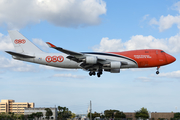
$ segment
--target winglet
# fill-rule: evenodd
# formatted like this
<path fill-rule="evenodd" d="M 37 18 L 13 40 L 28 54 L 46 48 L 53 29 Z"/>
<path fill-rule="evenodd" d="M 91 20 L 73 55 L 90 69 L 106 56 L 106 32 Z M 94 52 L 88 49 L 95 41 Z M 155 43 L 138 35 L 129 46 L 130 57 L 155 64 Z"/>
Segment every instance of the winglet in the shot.
<path fill-rule="evenodd" d="M 51 42 L 46 42 L 47 45 L 52 48 L 55 48 L 56 46 L 50 43 Z"/>

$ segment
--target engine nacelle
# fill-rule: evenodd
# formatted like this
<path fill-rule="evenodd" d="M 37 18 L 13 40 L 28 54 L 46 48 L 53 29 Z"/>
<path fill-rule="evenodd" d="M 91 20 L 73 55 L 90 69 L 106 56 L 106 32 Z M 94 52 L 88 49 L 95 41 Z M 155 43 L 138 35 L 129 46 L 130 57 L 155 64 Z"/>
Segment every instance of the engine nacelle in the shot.
<path fill-rule="evenodd" d="M 110 64 L 110 68 L 113 69 L 120 69 L 121 65 L 121 62 L 111 62 Z"/>
<path fill-rule="evenodd" d="M 87 56 L 85 60 L 86 63 L 89 64 L 96 64 L 97 62 L 97 57 L 91 56 Z"/>
<path fill-rule="evenodd" d="M 113 73 L 120 73 L 120 69 L 111 69 L 110 72 Z"/>

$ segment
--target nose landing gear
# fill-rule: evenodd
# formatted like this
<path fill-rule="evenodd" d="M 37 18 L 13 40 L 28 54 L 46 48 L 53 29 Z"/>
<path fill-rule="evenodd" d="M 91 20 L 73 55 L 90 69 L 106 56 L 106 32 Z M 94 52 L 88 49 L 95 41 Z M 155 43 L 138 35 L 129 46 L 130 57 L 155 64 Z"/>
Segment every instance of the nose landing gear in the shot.
<path fill-rule="evenodd" d="M 156 74 L 158 75 L 159 74 L 159 70 L 160 66 L 158 66 L 157 69 Z"/>

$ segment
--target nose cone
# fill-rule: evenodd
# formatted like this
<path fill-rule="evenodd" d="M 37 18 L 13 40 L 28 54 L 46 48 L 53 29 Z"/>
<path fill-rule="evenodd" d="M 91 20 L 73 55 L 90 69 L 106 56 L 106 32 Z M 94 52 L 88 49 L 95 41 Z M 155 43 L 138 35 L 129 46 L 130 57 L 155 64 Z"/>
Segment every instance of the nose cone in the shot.
<path fill-rule="evenodd" d="M 172 63 L 172 62 L 176 61 L 176 58 L 168 54 L 166 54 L 166 56 L 168 64 Z"/>

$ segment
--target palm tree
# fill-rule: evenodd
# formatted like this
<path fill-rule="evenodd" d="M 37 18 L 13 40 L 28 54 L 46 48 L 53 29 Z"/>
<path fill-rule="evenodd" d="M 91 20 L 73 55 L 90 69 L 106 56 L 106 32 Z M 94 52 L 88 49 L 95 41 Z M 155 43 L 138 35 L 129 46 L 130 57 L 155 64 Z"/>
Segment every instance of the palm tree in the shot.
<path fill-rule="evenodd" d="M 53 114 L 50 108 L 45 108 L 46 112 L 46 116 L 48 120 L 49 120 L 49 117 L 53 115 Z"/>
<path fill-rule="evenodd" d="M 43 113 L 41 112 L 37 112 L 36 115 L 38 119 L 42 117 L 43 115 Z"/>

